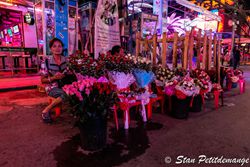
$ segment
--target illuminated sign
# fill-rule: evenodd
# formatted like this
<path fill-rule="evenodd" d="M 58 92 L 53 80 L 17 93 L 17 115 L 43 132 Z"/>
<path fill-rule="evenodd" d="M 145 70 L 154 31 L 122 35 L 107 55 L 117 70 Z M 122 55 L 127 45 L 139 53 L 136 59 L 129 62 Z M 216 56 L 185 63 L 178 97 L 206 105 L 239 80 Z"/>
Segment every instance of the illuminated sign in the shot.
<path fill-rule="evenodd" d="M 202 2 L 199 0 L 188 0 L 191 2 L 208 10 L 211 9 L 216 9 L 220 8 L 220 5 L 217 1 L 213 0 L 203 0 Z M 220 0 L 221 4 L 223 4 L 223 5 L 227 3 L 227 4 L 232 5 L 234 4 L 233 0 Z"/>
<path fill-rule="evenodd" d="M 219 21 L 211 20 L 212 19 L 208 20 L 205 15 L 199 14 L 198 16 L 198 20 L 200 20 L 197 24 L 197 28 L 199 28 L 203 30 L 210 30 L 210 29 L 215 32 L 216 30 L 217 32 L 218 22 Z M 211 12 L 217 15 L 218 15 L 218 10 L 212 10 Z"/>

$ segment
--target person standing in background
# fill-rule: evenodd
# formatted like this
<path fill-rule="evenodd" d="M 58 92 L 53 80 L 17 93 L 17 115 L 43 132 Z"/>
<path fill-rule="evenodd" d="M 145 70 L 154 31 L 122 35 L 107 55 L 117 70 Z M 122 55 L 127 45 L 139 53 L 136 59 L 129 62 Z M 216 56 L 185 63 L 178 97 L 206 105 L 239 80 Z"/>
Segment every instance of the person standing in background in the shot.
<path fill-rule="evenodd" d="M 233 62 L 234 71 L 239 65 L 240 61 L 240 57 L 241 57 L 239 49 L 238 49 L 235 47 L 234 46 L 233 52 L 234 64 Z"/>

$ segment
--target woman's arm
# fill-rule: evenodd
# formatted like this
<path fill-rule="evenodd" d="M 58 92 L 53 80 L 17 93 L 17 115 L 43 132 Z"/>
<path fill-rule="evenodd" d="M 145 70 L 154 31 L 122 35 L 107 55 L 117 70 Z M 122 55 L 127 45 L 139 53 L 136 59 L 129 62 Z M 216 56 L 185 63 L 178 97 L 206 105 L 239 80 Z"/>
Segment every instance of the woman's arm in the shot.
<path fill-rule="evenodd" d="M 42 76 L 41 78 L 41 82 L 45 84 L 48 83 L 50 83 L 61 79 L 65 76 L 63 74 L 59 73 L 58 73 L 53 76 Z"/>
<path fill-rule="evenodd" d="M 51 77 L 41 76 L 41 81 L 43 84 L 47 84 L 52 82 L 55 81 L 55 77 L 53 76 Z"/>

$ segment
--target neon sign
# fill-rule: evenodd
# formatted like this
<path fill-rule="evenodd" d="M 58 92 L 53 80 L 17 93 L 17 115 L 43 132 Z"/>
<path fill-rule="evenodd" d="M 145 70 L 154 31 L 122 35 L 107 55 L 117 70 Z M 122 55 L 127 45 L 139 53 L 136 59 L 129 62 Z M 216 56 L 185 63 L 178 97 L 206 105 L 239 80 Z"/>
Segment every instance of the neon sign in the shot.
<path fill-rule="evenodd" d="M 208 10 L 211 9 L 216 9 L 220 8 L 220 5 L 217 1 L 213 0 L 205 0 L 201 2 L 200 0 L 188 0 L 191 2 Z M 234 3 L 234 1 L 232 0 L 220 0 L 221 4 L 225 5 L 226 3 L 230 5 L 233 5 Z"/>

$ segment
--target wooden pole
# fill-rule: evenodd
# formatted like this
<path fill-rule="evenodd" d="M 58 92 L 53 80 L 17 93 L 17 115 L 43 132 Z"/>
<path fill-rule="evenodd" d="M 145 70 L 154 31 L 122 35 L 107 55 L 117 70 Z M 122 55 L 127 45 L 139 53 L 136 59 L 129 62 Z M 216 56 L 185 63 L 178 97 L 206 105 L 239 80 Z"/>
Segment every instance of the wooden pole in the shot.
<path fill-rule="evenodd" d="M 136 57 L 139 56 L 140 50 L 140 32 L 136 32 Z"/>
<path fill-rule="evenodd" d="M 189 60 L 189 70 L 192 71 L 192 67 L 193 61 L 192 63 L 193 56 L 194 50 L 193 52 L 194 44 L 194 28 L 192 28 L 190 35 L 189 50 L 188 58 Z"/>
<path fill-rule="evenodd" d="M 215 33 L 214 38 L 213 42 L 214 40 L 213 45 L 213 58 L 214 66 L 217 70 L 217 62 L 216 64 L 217 60 L 217 37 Z"/>
<path fill-rule="evenodd" d="M 212 30 L 210 30 L 209 35 L 208 51 L 208 55 L 207 68 L 209 71 L 211 69 L 211 65 L 212 53 Z"/>
<path fill-rule="evenodd" d="M 181 58 L 181 67 L 184 67 L 184 46 L 185 36 L 184 39 L 181 45 L 181 48 L 183 52 L 182 51 Z"/>
<path fill-rule="evenodd" d="M 149 49 L 148 42 L 148 38 L 147 37 L 143 40 L 145 41 L 144 44 L 144 51 L 146 51 L 146 53 Z"/>
<path fill-rule="evenodd" d="M 218 49 L 217 62 L 217 83 L 221 84 L 220 83 L 220 66 L 221 62 L 220 64 L 221 56 L 221 40 L 218 40 L 218 47 L 217 51 Z"/>
<path fill-rule="evenodd" d="M 157 47 L 157 36 L 155 33 L 153 36 L 153 65 L 157 64 L 156 63 L 156 61 L 157 51 L 156 53 Z"/>
<path fill-rule="evenodd" d="M 167 40 L 167 36 L 166 32 L 163 33 L 162 46 L 162 66 L 165 67 L 166 67 L 166 63 L 167 49 L 168 45 Z"/>
<path fill-rule="evenodd" d="M 200 68 L 200 61 L 201 53 L 200 55 L 201 51 L 201 29 L 199 29 L 197 37 L 197 48 L 196 46 L 197 54 L 197 65 L 196 65 L 199 70 Z"/>
<path fill-rule="evenodd" d="M 177 47 L 178 43 L 178 33 L 176 32 L 175 31 L 174 36 L 173 51 L 173 66 L 172 67 L 173 69 L 177 67 L 177 49 L 178 45 Z"/>
<path fill-rule="evenodd" d="M 202 68 L 205 69 L 206 69 L 207 54 L 207 35 L 205 32 L 204 37 L 203 47 L 202 62 Z"/>
<path fill-rule="evenodd" d="M 188 51 L 189 37 L 190 32 L 186 32 L 186 34 L 184 44 L 184 54 L 183 63 L 183 67 L 186 71 L 187 68 L 188 60 Z"/>

